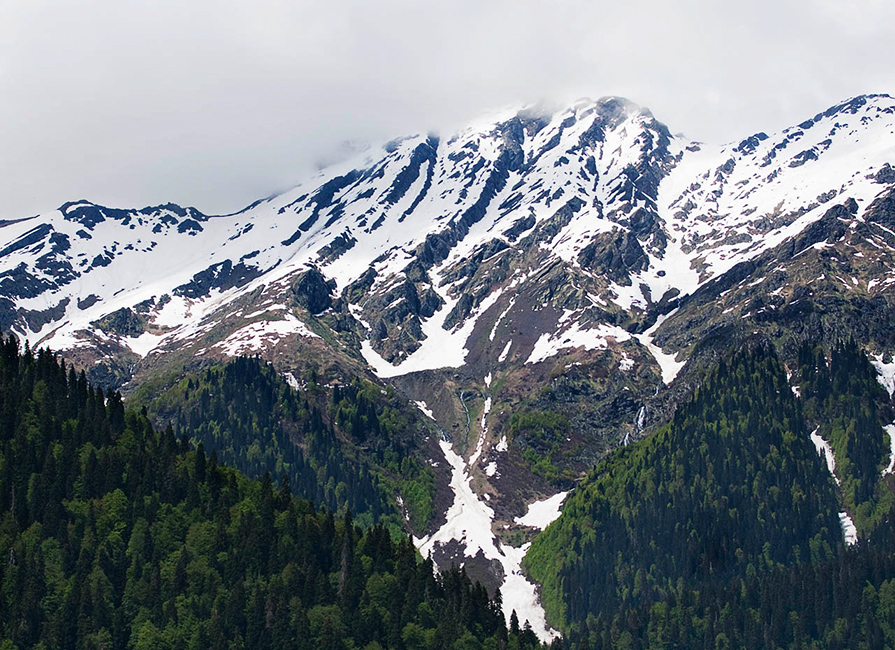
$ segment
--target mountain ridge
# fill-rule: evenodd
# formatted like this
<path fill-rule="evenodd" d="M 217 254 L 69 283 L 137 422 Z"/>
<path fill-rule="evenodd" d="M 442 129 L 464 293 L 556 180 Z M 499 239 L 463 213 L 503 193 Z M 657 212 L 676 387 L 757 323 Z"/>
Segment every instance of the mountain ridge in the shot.
<path fill-rule="evenodd" d="M 52 346 L 102 384 L 136 395 L 144 386 L 171 386 L 191 372 L 242 355 L 260 355 L 284 375 L 301 376 L 312 367 L 326 391 L 349 384 L 355 376 L 397 390 L 439 435 L 444 456 L 430 459 L 451 467 L 451 484 L 439 484 L 439 503 L 462 498 L 491 524 L 486 536 L 436 515 L 430 536 L 436 562 L 446 566 L 458 557 L 496 586 L 519 570 L 518 542 L 532 537 L 534 528 L 518 523 L 530 504 L 569 489 L 610 450 L 646 435 L 669 418 L 729 347 L 758 332 L 775 343 L 788 370 L 803 339 L 834 343 L 851 330 L 890 383 L 895 337 L 885 326 L 895 306 L 895 100 L 886 94 L 854 97 L 775 134 L 759 133 L 719 147 L 679 138 L 649 112 L 620 97 L 581 102 L 548 114 L 522 110 L 484 120 L 445 138 L 424 134 L 403 138 L 321 171 L 283 194 L 256 202 L 236 214 L 212 216 L 168 203 L 131 211 L 72 201 L 54 212 L 0 227 L 0 326 L 36 346 Z"/>

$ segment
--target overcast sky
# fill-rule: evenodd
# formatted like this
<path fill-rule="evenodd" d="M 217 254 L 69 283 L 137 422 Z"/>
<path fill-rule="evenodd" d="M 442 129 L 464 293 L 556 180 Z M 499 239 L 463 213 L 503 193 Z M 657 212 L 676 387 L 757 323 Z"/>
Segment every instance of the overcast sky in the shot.
<path fill-rule="evenodd" d="M 895 93 L 895 3 L 890 0 L 750 0 L 734 2 L 698 0 L 457 0 L 434 2 L 415 0 L 0 0 L 0 219 L 31 215 L 79 198 L 124 208 L 172 201 L 212 213 L 234 212 L 257 198 L 288 188 L 350 140 L 378 140 L 428 130 L 448 131 L 487 110 L 517 103 L 621 95 L 650 108 L 672 130 L 703 141 L 725 142 L 797 123 L 844 98 L 863 93 Z"/>

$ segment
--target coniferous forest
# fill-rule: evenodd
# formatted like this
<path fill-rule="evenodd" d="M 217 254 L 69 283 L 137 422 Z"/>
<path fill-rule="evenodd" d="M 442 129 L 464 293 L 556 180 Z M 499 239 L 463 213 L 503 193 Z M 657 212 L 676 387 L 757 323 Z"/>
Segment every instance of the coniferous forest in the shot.
<path fill-rule="evenodd" d="M 156 432 L 144 412 L 127 411 L 118 392 L 103 392 L 47 351 L 21 351 L 12 337 L 0 347 L 0 648 L 240 649 L 465 648 L 539 648 L 532 631 L 505 624 L 499 594 L 493 599 L 459 569 L 436 575 L 430 562 L 421 560 L 408 537 L 394 537 L 384 525 L 357 527 L 348 508 L 338 515 L 293 496 L 288 479 L 275 483 L 267 472 L 257 481 L 221 464 L 218 457 L 175 437 L 172 427 Z"/>
<path fill-rule="evenodd" d="M 313 372 L 309 372 L 300 389 L 295 389 L 267 363 L 259 359 L 242 357 L 188 376 L 152 399 L 146 399 L 151 417 L 173 424 L 176 435 L 185 435 L 208 450 L 216 450 L 220 461 L 256 478 L 266 471 L 275 476 L 287 475 L 295 494 L 335 511 L 350 507 L 358 522 L 370 524 L 382 521 L 399 531 L 402 517 L 395 509 L 395 495 L 400 493 L 411 525 L 422 531 L 432 516 L 435 485 L 433 471 L 415 450 L 414 426 L 394 404 L 394 394 L 383 395 L 379 387 L 357 378 L 346 386 L 322 387 Z"/>

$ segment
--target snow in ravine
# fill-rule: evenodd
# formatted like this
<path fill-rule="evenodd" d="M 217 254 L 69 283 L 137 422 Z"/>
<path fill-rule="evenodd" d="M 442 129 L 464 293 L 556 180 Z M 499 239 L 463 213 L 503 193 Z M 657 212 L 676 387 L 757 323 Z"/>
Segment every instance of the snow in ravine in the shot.
<path fill-rule="evenodd" d="M 887 465 L 883 471 L 883 475 L 891 474 L 895 473 L 895 424 L 885 425 L 884 429 L 889 436 L 890 448 L 890 457 Z"/>
<path fill-rule="evenodd" d="M 540 639 L 547 642 L 559 635 L 547 625 L 543 609 L 540 605 L 535 586 L 522 574 L 521 563 L 530 544 L 517 548 L 503 545 L 491 531 L 495 513 L 474 491 L 471 486 L 470 467 L 461 455 L 456 454 L 448 441 L 441 441 L 440 446 L 452 470 L 450 486 L 454 494 L 454 500 L 446 514 L 446 523 L 432 535 L 414 540 L 422 555 L 428 557 L 435 547 L 453 541 L 462 542 L 466 557 L 473 557 L 481 552 L 486 559 L 499 561 L 506 575 L 502 590 L 504 612 L 508 620 L 511 612 L 515 610 L 521 624 L 528 621 Z"/>
<path fill-rule="evenodd" d="M 641 334 L 635 335 L 638 341 L 645 346 L 654 358 L 660 367 L 663 381 L 666 385 L 671 383 L 686 363 L 686 360 L 678 361 L 675 355 L 671 354 L 667 354 L 659 347 L 653 343 L 653 336 L 655 332 L 661 325 L 664 321 L 673 316 L 676 310 L 659 317 L 654 325 Z"/>
<path fill-rule="evenodd" d="M 421 400 L 415 400 L 414 403 L 424 415 L 425 415 L 430 419 L 435 420 L 434 414 L 425 401 Z"/>
<path fill-rule="evenodd" d="M 853 545 L 857 543 L 858 539 L 857 530 L 853 521 L 846 511 L 845 511 L 839 513 L 840 524 L 843 530 L 844 538 L 847 545 Z"/>
<path fill-rule="evenodd" d="M 832 449 L 828 442 L 818 434 L 818 430 L 816 429 L 810 434 L 810 438 L 818 453 L 825 458 L 828 470 L 838 486 L 841 482 L 835 473 L 836 464 Z M 851 545 L 857 543 L 858 539 L 856 526 L 848 513 L 844 511 L 839 513 L 839 519 L 846 544 Z"/>
<path fill-rule="evenodd" d="M 885 363 L 883 354 L 872 356 L 871 362 L 875 367 L 878 374 L 877 378 L 879 382 L 887 391 L 891 398 L 895 392 L 895 356 L 890 362 Z"/>
<path fill-rule="evenodd" d="M 817 429 L 810 434 L 810 438 L 820 456 L 824 457 L 828 470 L 838 486 L 841 483 L 835 473 L 836 464 L 832 449 L 828 442 L 817 433 Z"/>

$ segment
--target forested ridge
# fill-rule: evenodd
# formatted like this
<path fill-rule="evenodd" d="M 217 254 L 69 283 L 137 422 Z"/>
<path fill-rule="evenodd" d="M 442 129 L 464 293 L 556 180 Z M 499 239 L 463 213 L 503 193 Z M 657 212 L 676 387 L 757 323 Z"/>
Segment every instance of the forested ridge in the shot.
<path fill-rule="evenodd" d="M 220 461 L 257 478 L 267 471 L 276 476 L 287 475 L 296 494 L 336 511 L 350 508 L 358 521 L 368 525 L 382 520 L 396 530 L 401 529 L 404 511 L 416 530 L 424 530 L 433 513 L 435 475 L 419 452 L 413 424 L 398 407 L 395 395 L 359 378 L 344 386 L 321 386 L 313 372 L 307 374 L 300 389 L 292 387 L 271 365 L 257 358 L 242 357 L 188 376 L 147 402 L 150 416 L 173 424 L 175 432 L 218 452 Z M 396 495 L 404 502 L 403 513 L 396 510 Z"/>
<path fill-rule="evenodd" d="M 874 513 L 876 531 L 871 541 L 846 550 L 838 520 L 840 494 L 810 440 L 801 403 L 790 388 L 785 371 L 770 344 L 752 342 L 718 365 L 690 400 L 678 409 L 672 421 L 648 438 L 623 449 L 601 462 L 567 500 L 561 518 L 535 539 L 525 561 L 530 573 L 542 584 L 542 598 L 551 620 L 563 629 L 575 648 L 874 648 L 895 646 L 895 557 L 892 552 L 889 514 Z M 816 372 L 802 371 L 803 389 L 817 396 L 809 405 L 809 414 L 824 421 L 823 430 L 843 429 L 841 445 L 850 449 L 855 484 L 871 472 L 879 484 L 881 429 L 874 417 L 878 385 L 862 352 L 849 343 L 834 349 L 830 361 L 808 349 L 799 357 Z M 832 382 L 830 390 L 816 389 L 819 375 Z M 833 411 L 820 400 L 835 400 Z M 852 390 L 848 397 L 836 390 Z"/>
<path fill-rule="evenodd" d="M 118 392 L 103 393 L 46 350 L 20 352 L 12 337 L 0 343 L 0 648 L 260 649 L 447 648 L 466 649 L 538 648 L 533 632 L 505 624 L 500 603 L 458 569 L 437 575 L 429 561 L 421 561 L 409 538 L 394 538 L 385 526 L 357 527 L 348 509 L 338 516 L 292 495 L 287 479 L 276 486 L 268 473 L 255 481 L 174 436 L 172 427 L 157 433 L 145 414 L 126 410 Z"/>

